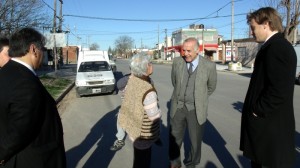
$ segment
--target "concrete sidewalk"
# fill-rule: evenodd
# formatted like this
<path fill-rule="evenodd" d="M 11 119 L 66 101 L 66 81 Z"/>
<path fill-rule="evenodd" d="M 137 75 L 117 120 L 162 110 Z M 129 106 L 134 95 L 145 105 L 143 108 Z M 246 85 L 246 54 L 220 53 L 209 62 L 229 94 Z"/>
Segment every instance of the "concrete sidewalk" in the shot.
<path fill-rule="evenodd" d="M 59 69 L 55 70 L 50 68 L 37 70 L 36 72 L 38 76 L 47 75 L 56 78 L 63 78 L 68 79 L 72 81 L 66 88 L 66 89 L 61 92 L 59 97 L 55 100 L 58 105 L 59 103 L 72 88 L 74 87 L 76 74 L 76 69 L 77 65 L 75 64 L 68 64 L 70 65 L 65 65 Z"/>
<path fill-rule="evenodd" d="M 253 69 L 248 67 L 242 67 L 242 70 L 237 70 L 233 71 L 228 69 L 228 65 L 217 63 L 216 62 L 216 67 L 217 71 L 230 72 L 230 73 L 245 74 L 251 74 L 253 71 Z"/>
<path fill-rule="evenodd" d="M 253 69 L 249 67 L 242 67 L 242 70 L 238 70 L 234 71 L 228 69 L 228 64 L 224 64 L 217 62 L 216 63 L 216 67 L 217 71 L 220 71 L 233 73 L 242 74 L 246 73 L 247 74 L 251 74 L 253 71 Z M 152 63 L 161 64 L 170 64 L 170 66 L 173 62 L 170 60 L 165 60 L 157 59 L 152 61 L 154 62 Z"/>

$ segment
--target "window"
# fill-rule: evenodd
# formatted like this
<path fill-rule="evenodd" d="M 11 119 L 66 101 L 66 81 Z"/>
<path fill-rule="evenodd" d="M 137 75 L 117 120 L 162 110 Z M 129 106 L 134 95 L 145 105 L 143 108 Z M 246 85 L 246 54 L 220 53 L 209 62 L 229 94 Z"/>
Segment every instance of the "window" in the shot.
<path fill-rule="evenodd" d="M 238 47 L 238 56 L 241 57 L 246 57 L 246 47 Z"/>
<path fill-rule="evenodd" d="M 86 72 L 101 71 L 107 71 L 111 70 L 110 67 L 106 61 L 97 61 L 93 62 L 82 62 L 79 68 L 79 72 Z"/>

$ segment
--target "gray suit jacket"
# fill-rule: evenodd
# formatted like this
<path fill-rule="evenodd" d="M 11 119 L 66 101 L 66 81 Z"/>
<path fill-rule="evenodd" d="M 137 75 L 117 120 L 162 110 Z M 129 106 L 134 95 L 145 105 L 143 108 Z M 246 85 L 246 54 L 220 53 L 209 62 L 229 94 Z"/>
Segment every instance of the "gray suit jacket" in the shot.
<path fill-rule="evenodd" d="M 206 121 L 207 115 L 208 102 L 208 98 L 214 91 L 216 87 L 217 81 L 216 64 L 206 59 L 199 55 L 199 62 L 195 82 L 195 89 L 194 93 L 195 99 L 195 106 L 198 123 L 201 125 Z M 174 88 L 171 100 L 170 118 L 173 118 L 177 110 L 177 106 L 179 98 L 180 89 L 185 89 L 182 85 L 183 75 L 186 70 L 187 72 L 185 60 L 181 57 L 176 57 L 173 61 L 171 76 L 172 84 Z"/>

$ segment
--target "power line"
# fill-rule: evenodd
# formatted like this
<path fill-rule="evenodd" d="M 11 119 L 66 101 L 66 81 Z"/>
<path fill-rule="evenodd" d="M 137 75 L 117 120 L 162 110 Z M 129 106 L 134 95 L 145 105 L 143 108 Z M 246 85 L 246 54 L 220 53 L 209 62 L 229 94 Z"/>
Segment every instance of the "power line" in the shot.
<path fill-rule="evenodd" d="M 201 20 L 215 18 L 230 17 L 233 15 L 220 16 L 218 15 L 219 11 L 220 11 L 230 4 L 232 3 L 232 1 L 230 1 L 224 5 L 217 10 L 211 13 L 205 17 L 203 18 L 201 18 L 198 20 L 189 24 L 190 25 L 193 24 L 194 24 L 200 21 Z M 233 16 L 236 16 L 245 15 L 248 13 L 245 13 L 241 14 L 237 14 Z M 217 15 L 214 17 L 208 17 L 210 16 L 216 13 Z M 170 30 L 174 30 L 179 29 L 179 27 L 175 27 L 177 28 L 169 29 Z M 244 0 L 236 0 L 234 2 L 242 1 Z M 180 27 L 185 27 L 189 25 L 187 25 L 185 25 L 183 26 Z"/>
<path fill-rule="evenodd" d="M 54 11 L 55 11 L 52 7 L 43 0 L 42 1 L 46 6 Z"/>
<path fill-rule="evenodd" d="M 66 14 L 62 16 L 73 17 L 89 19 L 104 20 L 117 21 L 121 21 L 138 22 L 172 22 L 185 21 L 198 20 L 211 19 L 218 18 L 231 17 L 231 15 L 218 16 L 208 17 L 198 18 L 180 19 L 133 19 L 115 18 L 106 18 L 102 17 L 86 16 L 78 15 Z M 246 15 L 248 13 L 241 13 L 239 14 L 235 14 L 234 16 Z"/>

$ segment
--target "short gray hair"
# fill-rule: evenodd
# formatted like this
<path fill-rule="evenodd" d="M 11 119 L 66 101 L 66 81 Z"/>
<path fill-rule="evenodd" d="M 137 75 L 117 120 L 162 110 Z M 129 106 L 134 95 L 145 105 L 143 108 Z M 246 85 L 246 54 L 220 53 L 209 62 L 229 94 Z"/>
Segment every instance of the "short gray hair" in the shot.
<path fill-rule="evenodd" d="M 183 43 L 190 42 L 194 42 L 194 51 L 197 51 L 198 50 L 200 45 L 198 40 L 194 37 L 190 37 L 186 39 L 185 39 Z"/>
<path fill-rule="evenodd" d="M 135 55 L 134 55 L 131 60 L 130 66 L 131 72 L 132 74 L 138 77 L 143 77 L 141 76 L 147 75 L 148 65 L 150 62 L 151 64 L 151 56 L 150 56 L 145 53 L 139 53 Z"/>

